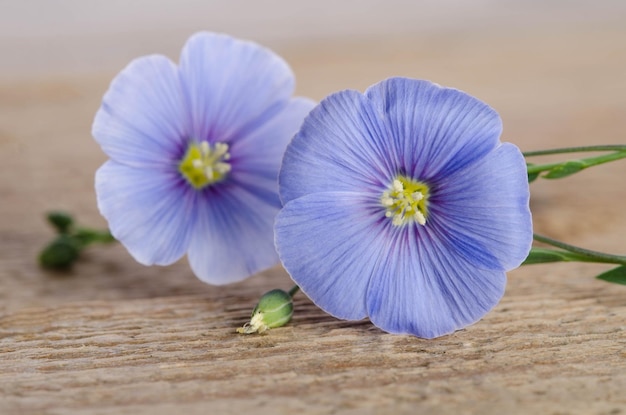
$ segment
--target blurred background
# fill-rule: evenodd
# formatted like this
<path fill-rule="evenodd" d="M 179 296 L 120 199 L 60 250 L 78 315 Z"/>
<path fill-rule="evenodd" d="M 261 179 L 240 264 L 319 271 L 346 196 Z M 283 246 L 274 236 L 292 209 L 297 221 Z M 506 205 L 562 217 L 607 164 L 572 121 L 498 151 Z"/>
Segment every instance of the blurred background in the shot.
<path fill-rule="evenodd" d="M 401 52 L 418 51 L 430 39 L 444 35 L 455 40 L 452 44 L 430 44 L 428 49 L 440 55 L 450 53 L 450 47 L 467 51 L 469 60 L 481 60 L 481 55 L 471 58 L 471 51 L 485 49 L 484 45 L 474 44 L 468 34 L 483 33 L 497 39 L 521 31 L 533 37 L 543 32 L 582 31 L 591 27 L 622 26 L 626 21 L 626 2 L 619 0 L 586 1 L 582 0 L 476 0 L 472 1 L 454 0 L 318 0 L 309 2 L 284 0 L 237 0 L 231 1 L 209 0 L 22 0 L 1 0 L 0 5 L 0 45 L 3 77 L 22 77 L 28 75 L 76 74 L 119 69 L 136 56 L 152 53 L 162 53 L 176 58 L 180 47 L 191 32 L 202 30 L 218 31 L 257 41 L 279 51 L 298 50 L 308 55 L 313 50 L 353 43 L 344 53 L 354 48 L 368 49 L 370 41 L 392 53 L 401 53 L 399 46 L 387 39 L 394 38 L 415 46 Z"/>
<path fill-rule="evenodd" d="M 89 134 L 93 117 L 112 78 L 133 58 L 152 53 L 164 54 L 176 61 L 186 39 L 197 30 L 219 31 L 261 43 L 281 54 L 291 65 L 297 78 L 297 93 L 319 100 L 335 91 L 347 88 L 362 89 L 392 75 L 420 78 L 464 90 L 493 106 L 504 120 L 503 140 L 513 142 L 524 151 L 578 145 L 624 143 L 626 127 L 626 0 L 576 1 L 410 0 L 317 0 L 309 2 L 288 0 L 234 1 L 201 0 L 0 0 L 0 309 L 78 299 L 132 298 L 218 290 L 197 282 L 184 261 L 166 269 L 145 268 L 135 263 L 121 247 L 94 250 L 73 272 L 82 276 L 68 282 L 44 278 L 33 258 L 52 235 L 42 216 L 49 209 L 69 209 L 85 224 L 107 226 L 97 211 L 93 183 L 94 171 L 107 159 Z M 624 212 L 626 161 L 580 174 L 564 182 L 535 182 L 531 191 L 536 230 L 558 238 L 601 250 L 626 253 Z M 245 287 L 276 287 L 261 276 Z M 283 273 L 269 275 L 287 287 L 289 279 Z M 580 278 L 589 278 L 583 267 Z"/>

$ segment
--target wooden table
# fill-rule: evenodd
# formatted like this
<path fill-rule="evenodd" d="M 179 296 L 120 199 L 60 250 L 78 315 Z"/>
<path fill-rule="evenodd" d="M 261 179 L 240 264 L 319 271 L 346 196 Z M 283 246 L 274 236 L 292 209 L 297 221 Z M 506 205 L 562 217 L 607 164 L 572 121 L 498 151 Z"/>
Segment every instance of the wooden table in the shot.
<path fill-rule="evenodd" d="M 56 274 L 39 270 L 34 257 L 53 234 L 43 220 L 43 211 L 60 208 L 71 210 L 83 224 L 106 226 L 97 211 L 93 186 L 94 170 L 106 159 L 90 136 L 90 123 L 113 73 L 95 73 L 91 76 L 42 78 L 4 81 L 0 88 L 0 414 L 187 414 L 258 413 L 289 414 L 468 413 L 615 414 L 626 413 L 626 288 L 593 279 L 605 266 L 568 264 L 532 266 L 510 272 L 507 290 L 502 302 L 479 323 L 451 335 L 431 340 L 385 334 L 367 322 L 343 322 L 326 315 L 299 293 L 293 322 L 262 336 L 238 336 L 234 330 L 245 322 L 259 295 L 272 288 L 290 288 L 290 279 L 281 268 L 266 271 L 244 282 L 224 287 L 211 287 L 196 280 L 184 260 L 170 267 L 144 267 L 135 263 L 121 246 L 90 249 L 70 274 Z M 298 93 L 319 99 L 338 89 L 362 89 L 392 74 L 428 79 L 469 92 L 496 107 L 504 121 L 504 138 L 527 150 L 576 145 L 626 142 L 626 28 L 622 25 L 571 25 L 491 32 L 445 33 L 426 36 L 310 42 L 279 51 L 292 65 L 298 78 Z M 532 208 L 536 230 L 568 242 L 615 253 L 626 253 L 626 162 L 616 162 L 561 181 L 543 181 L 532 184 Z"/>

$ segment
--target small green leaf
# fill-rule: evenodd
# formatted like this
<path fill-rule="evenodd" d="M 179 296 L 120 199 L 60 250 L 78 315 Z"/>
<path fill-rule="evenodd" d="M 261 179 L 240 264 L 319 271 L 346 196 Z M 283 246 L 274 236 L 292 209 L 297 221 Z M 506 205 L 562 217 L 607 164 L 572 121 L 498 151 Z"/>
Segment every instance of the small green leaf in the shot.
<path fill-rule="evenodd" d="M 69 269 L 78 257 L 80 252 L 81 246 L 80 242 L 73 237 L 65 234 L 61 234 L 47 246 L 43 250 L 39 255 L 39 263 L 43 268 L 52 269 Z"/>
<path fill-rule="evenodd" d="M 543 177 L 547 179 L 556 179 L 566 177 L 570 175 L 574 174 L 588 167 L 588 164 L 580 160 L 571 160 L 557 166 L 553 168 L 546 174 Z"/>
<path fill-rule="evenodd" d="M 539 172 L 534 172 L 536 173 L 528 173 L 528 182 L 530 183 L 537 179 L 539 176 Z M 527 169 L 532 167 L 535 165 L 532 163 L 526 163 L 527 167 Z"/>
<path fill-rule="evenodd" d="M 620 266 L 616 268 L 601 274 L 596 277 L 598 279 L 618 284 L 626 285 L 626 266 Z"/>
<path fill-rule="evenodd" d="M 567 253 L 563 253 L 554 250 L 542 248 L 532 248 L 528 256 L 525 260 L 522 265 L 528 265 L 544 263 L 559 262 L 569 261 L 572 259 L 569 259 Z"/>
<path fill-rule="evenodd" d="M 47 219 L 50 224 L 60 233 L 68 233 L 74 222 L 72 216 L 67 213 L 59 211 L 53 211 L 47 213 Z"/>

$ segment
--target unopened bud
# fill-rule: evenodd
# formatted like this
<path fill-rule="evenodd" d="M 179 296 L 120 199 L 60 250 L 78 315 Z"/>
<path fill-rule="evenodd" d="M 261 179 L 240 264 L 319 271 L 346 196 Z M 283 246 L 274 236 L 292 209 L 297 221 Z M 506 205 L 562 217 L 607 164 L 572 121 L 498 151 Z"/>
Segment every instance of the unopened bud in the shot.
<path fill-rule="evenodd" d="M 283 326 L 289 322 L 293 313 L 293 301 L 291 295 L 283 290 L 279 289 L 275 289 L 264 294 L 253 311 L 250 321 L 242 327 L 237 329 L 238 333 L 248 334 L 257 333 L 262 333 L 271 328 Z"/>

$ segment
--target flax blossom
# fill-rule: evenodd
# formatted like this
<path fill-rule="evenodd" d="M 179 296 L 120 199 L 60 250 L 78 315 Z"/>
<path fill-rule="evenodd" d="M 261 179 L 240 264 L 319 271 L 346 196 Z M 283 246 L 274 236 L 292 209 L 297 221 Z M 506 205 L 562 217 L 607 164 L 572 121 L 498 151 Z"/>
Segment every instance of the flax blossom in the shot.
<path fill-rule="evenodd" d="M 191 37 L 183 47 L 179 67 L 164 56 L 156 55 L 139 58 L 130 63 L 112 82 L 95 117 L 92 134 L 110 159 L 96 173 L 96 189 L 99 209 L 108 221 L 111 232 L 140 263 L 167 265 L 187 254 L 191 267 L 198 277 L 208 283 L 221 284 L 237 281 L 279 262 L 273 244 L 273 221 L 281 205 L 277 191 L 277 175 L 285 147 L 314 103 L 306 99 L 292 98 L 294 78 L 289 66 L 274 53 L 253 43 L 237 40 L 225 35 L 200 33 Z"/>
<path fill-rule="evenodd" d="M 498 303 L 505 289 L 506 272 L 520 265 L 528 254 L 532 240 L 532 230 L 525 160 L 516 146 L 499 141 L 501 121 L 497 113 L 484 103 L 460 91 L 441 87 L 426 81 L 393 78 L 370 87 L 364 94 L 348 90 L 331 95 L 313 109 L 286 150 L 279 178 L 280 195 L 285 206 L 276 219 L 276 243 L 280 258 L 292 278 L 319 307 L 338 318 L 353 320 L 369 317 L 373 323 L 385 331 L 431 338 L 450 333 L 477 321 Z"/>

